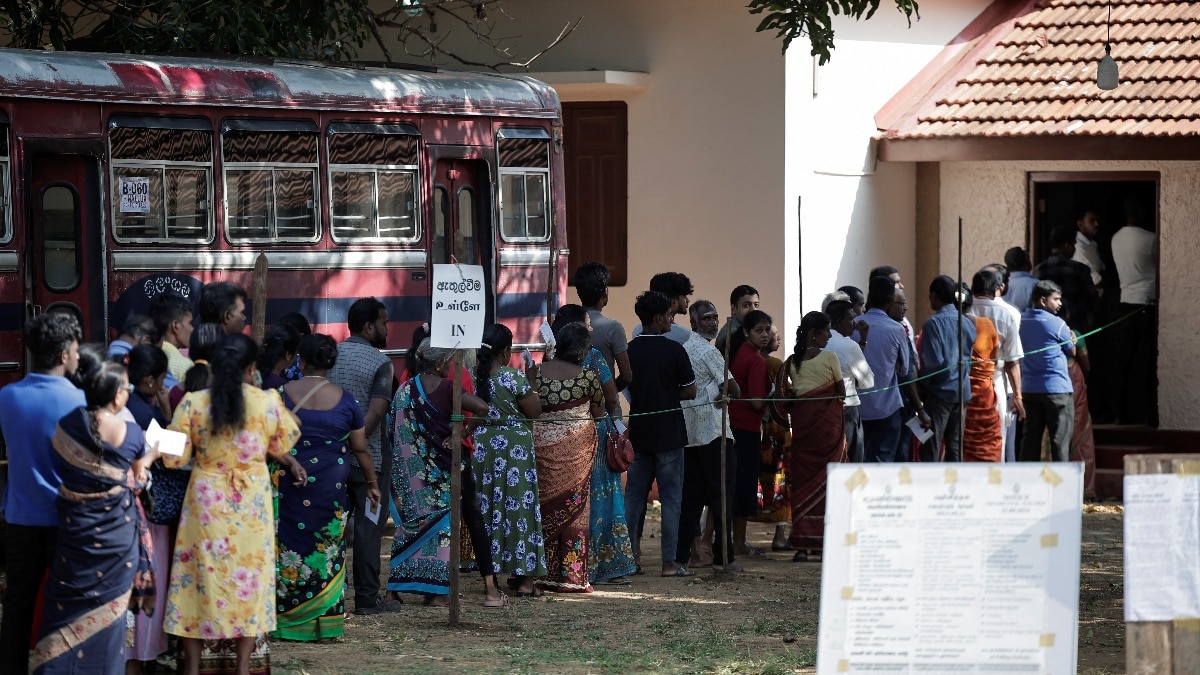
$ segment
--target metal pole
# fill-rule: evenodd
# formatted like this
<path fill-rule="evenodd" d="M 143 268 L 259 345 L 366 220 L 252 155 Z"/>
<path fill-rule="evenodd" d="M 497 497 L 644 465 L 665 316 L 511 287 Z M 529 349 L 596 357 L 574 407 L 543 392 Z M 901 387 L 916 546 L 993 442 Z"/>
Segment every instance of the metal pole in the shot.
<path fill-rule="evenodd" d="M 719 519 L 717 525 L 718 538 L 714 545 L 724 547 L 722 553 L 724 571 L 728 572 L 728 567 L 731 561 L 729 541 L 732 533 L 728 532 L 727 524 L 728 520 L 727 467 L 726 459 L 728 451 L 727 441 L 729 417 L 728 410 L 729 403 L 727 393 L 726 384 L 730 377 L 729 363 L 731 347 L 732 328 L 726 339 L 724 354 L 723 379 L 721 385 L 722 396 L 725 400 L 725 404 L 722 410 L 722 421 L 720 443 L 720 500 Z M 727 320 L 727 325 L 732 326 L 732 315 Z"/>
<path fill-rule="evenodd" d="M 460 608 L 459 592 L 460 582 L 461 532 L 461 515 L 460 510 L 462 477 L 461 473 L 462 451 L 461 445 L 463 428 L 462 416 L 462 396 L 460 364 L 462 351 L 455 349 L 451 361 L 453 388 L 451 450 L 452 456 L 450 494 L 450 554 L 449 577 L 449 625 L 456 628 L 459 624 Z"/>
<path fill-rule="evenodd" d="M 268 259 L 265 252 L 260 252 L 256 259 L 252 280 L 253 303 L 251 327 L 251 335 L 256 344 L 261 344 L 265 331 L 265 324 L 267 297 L 267 287 Z"/>
<path fill-rule="evenodd" d="M 958 306 L 957 328 L 958 336 L 958 363 L 957 372 L 958 380 L 957 384 L 959 404 L 958 415 L 960 454 L 960 461 L 963 449 L 965 433 L 965 396 L 963 390 L 964 348 L 963 322 L 964 318 L 964 302 L 959 299 Z M 963 221 L 960 215 L 958 222 L 958 288 L 956 288 L 956 298 L 962 286 L 963 270 Z"/>

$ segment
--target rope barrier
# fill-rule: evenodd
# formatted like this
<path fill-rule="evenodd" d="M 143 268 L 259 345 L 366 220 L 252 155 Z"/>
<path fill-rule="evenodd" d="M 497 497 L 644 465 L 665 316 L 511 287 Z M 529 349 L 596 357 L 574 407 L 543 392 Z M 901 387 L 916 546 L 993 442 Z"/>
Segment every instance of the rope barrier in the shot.
<path fill-rule="evenodd" d="M 798 397 L 738 398 L 734 399 L 726 397 L 707 402 L 682 404 L 678 407 L 663 410 L 638 413 L 626 413 L 621 417 L 628 418 L 654 416 L 694 408 L 710 406 L 720 403 L 727 405 L 731 402 L 774 402 L 783 403 L 845 399 L 852 395 L 811 397 Z M 478 426 L 502 426 L 518 422 L 548 422 L 603 421 L 609 417 L 558 417 L 551 420 L 532 419 L 514 416 L 503 420 L 480 420 L 476 417 L 469 419 L 476 420 Z M 931 378 L 957 368 L 958 362 L 949 366 L 893 385 L 888 385 L 867 390 L 859 390 L 856 395 L 870 395 L 904 387 L 926 379 Z M 1090 337 L 1144 312 L 1144 309 L 1137 309 L 1102 326 L 1081 334 L 1080 338 Z M 1074 340 L 1066 340 L 1037 349 L 1022 353 L 1020 358 L 1031 355 L 1062 348 L 1065 344 L 1070 344 Z M 1005 359 L 993 359 L 963 360 L 964 365 L 968 366 L 984 363 L 999 363 Z M 466 421 L 467 417 L 451 415 L 451 422 Z"/>

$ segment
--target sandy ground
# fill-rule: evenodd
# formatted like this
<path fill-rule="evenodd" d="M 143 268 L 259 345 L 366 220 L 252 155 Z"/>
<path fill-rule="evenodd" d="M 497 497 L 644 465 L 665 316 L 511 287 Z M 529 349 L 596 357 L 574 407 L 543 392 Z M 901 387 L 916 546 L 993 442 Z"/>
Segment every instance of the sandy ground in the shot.
<path fill-rule="evenodd" d="M 399 613 L 349 617 L 344 638 L 333 644 L 272 643 L 272 664 L 276 673 L 518 672 L 559 673 L 625 672 L 814 673 L 819 603 L 820 563 L 792 563 L 790 553 L 769 553 L 765 560 L 742 560 L 747 571 L 729 576 L 701 568 L 693 579 L 663 578 L 650 574 L 634 577 L 635 584 L 624 588 L 602 587 L 590 595 L 551 595 L 539 599 L 513 598 L 510 607 L 492 610 L 481 606 L 483 586 L 477 575 L 464 575 L 462 625 L 454 630 L 447 626 L 448 610 L 423 607 L 414 595 Z M 1124 672 L 1124 627 L 1122 613 L 1122 518 L 1120 506 L 1087 506 L 1084 510 L 1079 626 L 1079 674 L 1098 675 Z M 773 526 L 751 525 L 750 537 L 754 543 L 768 550 Z M 646 558 L 658 559 L 658 539 L 645 541 Z M 655 532 L 657 524 L 647 522 L 649 532 Z"/>

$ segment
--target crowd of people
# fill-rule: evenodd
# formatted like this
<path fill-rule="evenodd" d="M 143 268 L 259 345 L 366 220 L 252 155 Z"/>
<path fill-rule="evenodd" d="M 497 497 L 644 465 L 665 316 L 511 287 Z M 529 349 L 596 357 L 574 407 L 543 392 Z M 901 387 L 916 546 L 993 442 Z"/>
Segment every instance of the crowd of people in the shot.
<path fill-rule="evenodd" d="M 457 362 L 453 351 L 431 346 L 426 325 L 417 330 L 402 368 L 384 354 L 390 320 L 384 303 L 369 297 L 355 301 L 346 315 L 350 337 L 338 344 L 295 313 L 278 319 L 259 344 L 244 334 L 247 292 L 228 281 L 204 285 L 196 324 L 188 300 L 168 293 L 153 299 L 146 315 L 131 316 L 109 346 L 87 344 L 73 315 L 38 314 L 23 329 L 31 373 L 0 391 L 0 427 L 10 467 L 4 506 L 8 575 L 0 634 L 0 668 L 6 672 L 143 672 L 175 645 L 183 672 L 262 672 L 269 662 L 267 637 L 312 642 L 342 636 L 349 592 L 357 615 L 399 611 L 414 595 L 430 606 L 448 605 L 452 538 L 463 538 L 463 556 L 484 581 L 483 607 L 504 608 L 512 596 L 591 592 L 597 586 L 628 586 L 641 573 L 690 578 L 703 565 L 741 572 L 740 559 L 766 556 L 746 538 L 750 520 L 777 525 L 771 546 L 801 562 L 821 556 L 826 468 L 830 462 L 1085 461 L 1092 480 L 1086 349 L 1071 320 L 1092 321 L 1085 271 L 1066 261 L 1068 236 L 1055 233 L 1055 254 L 1032 274 L 1021 248 L 974 273 L 969 286 L 940 275 L 928 287 L 929 316 L 918 333 L 909 321 L 906 288 L 896 268 L 876 267 L 862 289 L 844 285 L 801 319 L 791 350 L 780 360 L 781 335 L 753 286 L 738 285 L 730 292 L 728 321 L 711 300 L 691 300 L 693 285 L 681 272 L 657 273 L 636 300 L 633 335 L 607 315 L 609 272 L 600 262 L 580 265 L 572 280 L 580 301 L 557 309 L 544 359 L 514 353 L 513 334 L 500 323 L 485 327 L 481 348 Z M 648 505 L 654 488 L 661 506 L 660 566 L 641 556 Z M 461 500 L 451 504 L 455 382 L 463 411 Z M 146 439 L 162 427 L 184 434 L 183 454 L 168 454 Z M 632 463 L 614 466 L 611 447 L 632 444 Z M 385 528 L 393 535 L 385 584 L 380 567 Z M 464 532 L 451 532 L 451 509 L 460 510 Z"/>

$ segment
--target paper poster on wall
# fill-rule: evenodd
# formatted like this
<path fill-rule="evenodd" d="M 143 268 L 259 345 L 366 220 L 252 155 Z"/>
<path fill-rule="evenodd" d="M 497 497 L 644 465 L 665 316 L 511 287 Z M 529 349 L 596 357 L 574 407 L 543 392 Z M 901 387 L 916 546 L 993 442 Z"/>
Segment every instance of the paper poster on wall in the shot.
<path fill-rule="evenodd" d="M 456 349 L 471 349 L 480 348 L 486 315 L 486 291 L 483 268 L 477 265 L 434 264 L 433 271 L 432 312 L 430 327 L 430 346 Z"/>
<path fill-rule="evenodd" d="M 141 177 L 121 176 L 119 180 L 120 197 L 119 208 L 119 213 L 150 213 L 150 186 L 148 177 Z"/>
<path fill-rule="evenodd" d="M 1082 465 L 1077 463 L 1029 464 L 1014 465 L 958 464 L 830 464 L 827 486 L 817 673 L 925 672 L 991 674 L 1029 672 L 1067 675 L 1075 672 L 1081 527 Z"/>

